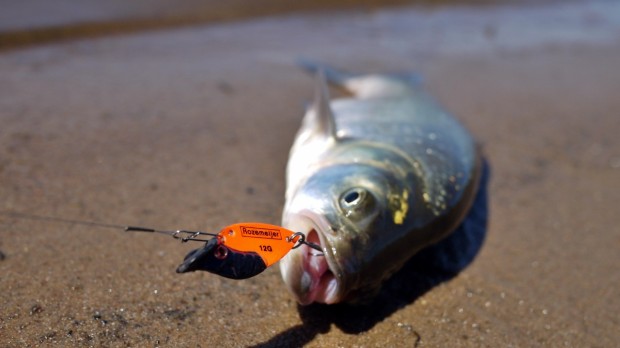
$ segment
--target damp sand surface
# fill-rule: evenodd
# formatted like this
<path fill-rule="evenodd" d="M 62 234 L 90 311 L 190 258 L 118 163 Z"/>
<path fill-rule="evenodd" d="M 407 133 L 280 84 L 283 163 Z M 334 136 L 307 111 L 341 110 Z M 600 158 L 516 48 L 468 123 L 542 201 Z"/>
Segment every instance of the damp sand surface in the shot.
<path fill-rule="evenodd" d="M 344 306 L 298 307 L 283 285 L 277 267 L 246 281 L 232 281 L 204 273 L 176 274 L 175 269 L 192 246 L 167 237 L 0 215 L 0 347 L 45 346 L 341 346 L 470 347 L 491 346 L 613 347 L 620 339 L 617 313 L 620 309 L 620 264 L 617 204 L 620 200 L 620 97 L 620 6 L 610 1 L 542 4 L 450 5 L 292 14 L 43 44 L 1 52 L 0 63 L 0 210 L 109 223 L 217 231 L 223 226 L 243 220 L 279 223 L 284 191 L 284 166 L 306 102 L 312 99 L 313 80 L 294 65 L 301 56 L 358 72 L 418 71 L 428 91 L 469 127 L 483 148 L 491 170 L 488 223 L 484 242 L 472 263 L 455 275 L 402 302 L 385 304 L 388 310 L 378 312 Z"/>

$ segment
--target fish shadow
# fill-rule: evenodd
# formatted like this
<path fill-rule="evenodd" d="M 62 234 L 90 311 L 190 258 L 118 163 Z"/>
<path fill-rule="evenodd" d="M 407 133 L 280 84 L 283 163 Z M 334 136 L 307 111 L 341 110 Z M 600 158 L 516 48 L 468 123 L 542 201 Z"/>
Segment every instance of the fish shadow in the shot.
<path fill-rule="evenodd" d="M 310 342 L 319 334 L 328 332 L 333 324 L 347 334 L 357 334 L 370 330 L 378 323 L 384 320 L 400 309 L 412 303 L 434 287 L 454 277 L 469 265 L 475 258 L 482 246 L 486 236 L 488 216 L 488 187 L 490 179 L 490 169 L 488 162 L 484 161 L 480 185 L 471 209 L 462 223 L 451 235 L 440 242 L 423 250 L 410 259 L 405 266 L 385 283 L 377 297 L 369 303 L 362 305 L 339 304 L 335 305 L 312 304 L 308 306 L 297 306 L 302 324 L 290 328 L 278 334 L 267 341 L 253 347 L 279 347 L 302 346 Z M 420 337 L 414 330 L 415 338 L 414 347 L 420 342 Z"/>

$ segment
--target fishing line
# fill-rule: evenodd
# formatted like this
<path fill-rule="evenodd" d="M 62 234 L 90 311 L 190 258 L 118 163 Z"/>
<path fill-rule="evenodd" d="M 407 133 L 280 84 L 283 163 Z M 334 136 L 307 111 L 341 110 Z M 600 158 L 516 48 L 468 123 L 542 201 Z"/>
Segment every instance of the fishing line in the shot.
<path fill-rule="evenodd" d="M 202 239 L 197 237 L 204 235 L 217 236 L 217 234 L 200 231 L 178 230 L 163 230 L 147 227 L 123 225 L 89 221 L 70 219 L 55 217 L 30 214 L 8 211 L 0 211 L 0 215 L 2 215 L 13 218 L 39 221 L 61 223 L 80 225 L 92 227 L 106 228 L 110 229 L 123 230 L 127 232 L 146 232 L 164 234 L 169 235 L 176 239 L 180 239 L 182 242 L 193 241 L 205 242 L 209 239 Z"/>

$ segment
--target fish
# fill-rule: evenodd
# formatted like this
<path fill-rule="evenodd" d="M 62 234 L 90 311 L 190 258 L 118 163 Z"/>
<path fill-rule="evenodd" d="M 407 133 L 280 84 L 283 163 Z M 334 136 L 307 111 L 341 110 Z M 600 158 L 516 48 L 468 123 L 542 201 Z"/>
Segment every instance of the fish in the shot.
<path fill-rule="evenodd" d="M 481 151 L 468 130 L 424 90 L 417 74 L 356 74 L 342 71 L 321 63 L 302 62 L 302 67 L 316 76 L 314 101 L 307 109 L 290 151 L 286 172 L 285 202 L 282 215 L 282 227 L 305 234 L 308 241 L 320 245 L 322 253 L 304 245 L 289 252 L 280 262 L 280 270 L 284 282 L 299 304 L 324 303 L 362 303 L 376 296 L 384 282 L 418 252 L 450 235 L 462 221 L 471 207 L 479 185 L 482 168 Z M 349 93 L 343 97 L 330 100 L 328 83 Z"/>

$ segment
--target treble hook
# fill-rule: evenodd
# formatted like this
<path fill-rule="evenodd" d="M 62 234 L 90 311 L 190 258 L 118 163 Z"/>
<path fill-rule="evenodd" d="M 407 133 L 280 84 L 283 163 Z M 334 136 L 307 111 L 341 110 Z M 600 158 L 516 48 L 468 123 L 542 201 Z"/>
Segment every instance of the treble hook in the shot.
<path fill-rule="evenodd" d="M 287 237 L 287 241 L 290 242 L 294 241 L 295 237 L 299 237 L 299 240 L 295 241 L 298 243 L 291 249 L 295 249 L 299 247 L 303 244 L 306 245 L 311 248 L 321 252 L 321 256 L 323 254 L 323 250 L 320 246 L 320 245 L 310 242 L 305 241 L 306 236 L 301 232 L 295 232 L 294 234 L 289 237 Z"/>

